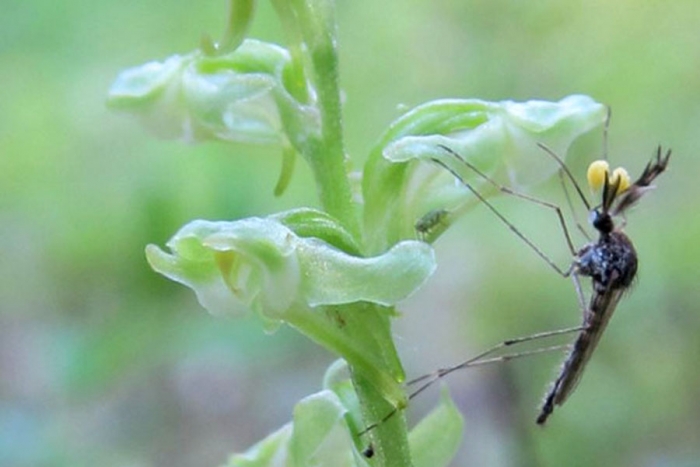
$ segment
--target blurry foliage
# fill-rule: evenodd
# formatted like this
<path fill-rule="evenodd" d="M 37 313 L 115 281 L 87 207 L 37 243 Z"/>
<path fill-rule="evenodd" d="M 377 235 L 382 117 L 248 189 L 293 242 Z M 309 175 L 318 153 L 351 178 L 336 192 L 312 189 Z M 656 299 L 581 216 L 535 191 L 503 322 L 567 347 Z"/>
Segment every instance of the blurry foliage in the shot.
<path fill-rule="evenodd" d="M 276 200 L 271 193 L 279 170 L 278 151 L 240 146 L 234 150 L 217 144 L 192 147 L 160 142 L 104 108 L 104 94 L 117 70 L 149 58 L 191 48 L 203 31 L 215 35 L 222 3 L 44 2 L 8 4 L 0 17 L 0 298 L 0 464 L 10 466 L 73 465 L 215 465 L 288 419 L 293 402 L 313 390 L 330 358 L 291 333 L 271 341 L 246 331 L 246 325 L 213 319 L 201 312 L 190 293 L 149 271 L 142 246 L 162 241 L 191 218 L 231 218 L 316 203 L 308 189 L 311 182 L 301 163 L 285 196 Z M 540 359 L 455 378 L 453 391 L 467 419 L 465 446 L 456 465 L 693 465 L 700 456 L 697 356 L 700 352 L 697 274 L 699 247 L 697 128 L 700 124 L 697 31 L 700 4 L 693 2 L 624 2 L 339 2 L 342 86 L 345 91 L 348 146 L 351 153 L 366 154 L 381 127 L 400 113 L 387 111 L 399 103 L 414 104 L 443 95 L 497 99 L 557 98 L 580 91 L 612 106 L 610 158 L 636 175 L 659 142 L 673 147 L 675 157 L 658 190 L 630 215 L 628 231 L 635 241 L 642 261 L 638 286 L 621 305 L 577 393 L 545 430 L 535 429 L 532 409 L 558 359 Z M 557 279 L 485 212 L 439 242 L 441 276 L 405 309 L 403 339 L 416 373 L 450 362 L 503 338 L 579 321 L 571 286 Z M 281 36 L 265 2 L 251 34 L 273 41 Z M 596 134 L 573 149 L 574 163 L 600 148 Z M 527 231 L 529 214 L 509 200 L 500 202 Z M 545 242 L 559 244 L 555 222 L 528 225 L 538 233 L 547 224 Z M 246 177 L 231 177 L 233 171 L 245 171 Z M 457 379 L 472 383 L 458 390 Z M 486 377 L 480 391 L 473 383 Z"/>

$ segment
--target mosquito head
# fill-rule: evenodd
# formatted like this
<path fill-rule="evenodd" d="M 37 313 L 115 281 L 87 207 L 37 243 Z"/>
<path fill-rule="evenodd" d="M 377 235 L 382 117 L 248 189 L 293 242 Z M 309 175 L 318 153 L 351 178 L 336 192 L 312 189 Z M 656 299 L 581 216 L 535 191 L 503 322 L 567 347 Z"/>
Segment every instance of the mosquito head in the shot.
<path fill-rule="evenodd" d="M 590 222 L 595 229 L 603 235 L 608 234 L 613 231 L 615 227 L 611 213 L 611 208 L 617 197 L 630 188 L 630 178 L 627 172 L 624 168 L 616 168 L 611 174 L 608 162 L 603 160 L 599 160 L 591 163 L 588 169 L 587 174 L 588 183 L 592 191 L 601 193 L 602 200 L 599 206 L 591 210 L 590 215 Z"/>
<path fill-rule="evenodd" d="M 628 172 L 623 168 L 617 168 L 611 172 L 607 161 L 600 160 L 594 162 L 589 166 L 587 174 L 588 182 L 592 191 L 601 193 L 601 202 L 599 206 L 591 210 L 590 221 L 594 228 L 602 234 L 608 234 L 614 230 L 613 216 L 624 215 L 626 210 L 633 206 L 646 192 L 654 188 L 652 182 L 665 170 L 670 158 L 671 150 L 662 153 L 662 147 L 658 147 L 655 158 L 649 162 L 640 177 L 632 184 Z"/>
<path fill-rule="evenodd" d="M 611 215 L 600 208 L 596 208 L 590 211 L 589 220 L 592 226 L 601 234 L 608 234 L 614 230 L 614 223 Z"/>

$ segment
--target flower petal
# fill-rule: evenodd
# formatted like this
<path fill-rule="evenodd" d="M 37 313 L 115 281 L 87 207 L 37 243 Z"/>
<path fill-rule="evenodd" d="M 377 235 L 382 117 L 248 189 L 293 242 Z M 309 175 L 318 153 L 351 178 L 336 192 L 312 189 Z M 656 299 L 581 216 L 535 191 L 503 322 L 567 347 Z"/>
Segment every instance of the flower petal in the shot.
<path fill-rule="evenodd" d="M 321 238 L 326 237 L 343 245 L 351 245 L 342 234 L 343 230 L 327 215 L 313 223 L 311 211 L 304 212 L 296 211 L 287 216 L 279 215 L 268 218 L 251 218 L 230 222 L 194 221 L 183 227 L 167 244 L 172 253 L 167 253 L 152 245 L 147 247 L 147 258 L 154 269 L 168 277 L 193 289 L 202 305 L 214 314 L 230 313 L 248 307 L 268 320 L 276 321 L 284 320 L 284 313 L 293 306 L 312 307 L 367 301 L 383 305 L 392 305 L 411 294 L 431 275 L 435 268 L 434 253 L 429 245 L 415 241 L 402 242 L 382 255 L 366 258 L 351 255 L 331 245 Z M 300 225 L 305 232 L 313 231 L 317 237 L 302 237 L 280 221 L 285 219 L 292 225 Z"/>
<path fill-rule="evenodd" d="M 163 138 L 178 138 L 190 142 L 218 140 L 266 144 L 273 143 L 285 146 L 303 139 L 295 130 L 292 138 L 288 134 L 291 128 L 305 128 L 309 134 L 318 130 L 318 116 L 314 106 L 297 101 L 285 88 L 285 71 L 292 65 L 290 54 L 284 49 L 273 44 L 247 39 L 231 53 L 218 56 L 207 56 L 198 51 L 185 55 L 175 55 L 162 62 L 151 62 L 123 71 L 116 79 L 109 92 L 108 105 L 137 115 L 148 128 Z"/>
<path fill-rule="evenodd" d="M 309 306 L 332 305 L 365 301 L 387 306 L 392 305 L 405 298 L 421 286 L 434 271 L 436 266 L 433 249 L 423 242 L 413 241 L 401 242 L 383 254 L 375 257 L 363 258 L 348 255 L 327 245 L 323 242 L 307 238 L 300 253 L 304 275 L 304 290 Z"/>

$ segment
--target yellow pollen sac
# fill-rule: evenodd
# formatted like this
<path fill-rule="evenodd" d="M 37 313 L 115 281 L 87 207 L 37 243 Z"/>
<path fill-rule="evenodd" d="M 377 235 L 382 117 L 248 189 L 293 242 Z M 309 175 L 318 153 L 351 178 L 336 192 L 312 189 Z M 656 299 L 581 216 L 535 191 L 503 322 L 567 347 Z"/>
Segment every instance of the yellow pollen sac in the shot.
<path fill-rule="evenodd" d="M 630 177 L 627 171 L 621 167 L 617 167 L 613 172 L 611 178 L 611 183 L 615 184 L 619 178 L 620 181 L 618 187 L 617 194 L 621 193 L 625 191 L 629 188 L 630 184 Z"/>
<path fill-rule="evenodd" d="M 592 191 L 597 192 L 601 190 L 605 181 L 605 176 L 609 171 L 609 165 L 607 161 L 601 160 L 596 160 L 590 164 L 587 173 L 587 178 L 589 186 Z"/>
<path fill-rule="evenodd" d="M 630 178 L 628 173 L 624 168 L 618 167 L 611 174 L 610 171 L 609 164 L 603 160 L 598 160 L 590 163 L 587 173 L 588 184 L 592 191 L 597 192 L 601 190 L 605 181 L 606 174 L 608 174 L 610 185 L 617 183 L 618 178 L 620 180 L 617 192 L 617 194 L 621 193 L 628 189 L 630 185 Z"/>

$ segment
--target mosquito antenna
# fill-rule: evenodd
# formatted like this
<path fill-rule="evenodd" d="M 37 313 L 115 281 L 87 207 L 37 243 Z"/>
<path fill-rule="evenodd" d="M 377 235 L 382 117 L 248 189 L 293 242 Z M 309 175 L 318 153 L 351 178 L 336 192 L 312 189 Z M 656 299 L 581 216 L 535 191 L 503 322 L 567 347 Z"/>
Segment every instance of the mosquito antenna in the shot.
<path fill-rule="evenodd" d="M 537 142 L 537 145 L 555 159 L 574 186 L 580 198 L 586 207 L 588 211 L 592 210 L 588 201 L 582 191 L 579 185 L 566 165 L 560 157 L 552 150 L 548 147 L 542 143 Z"/>

